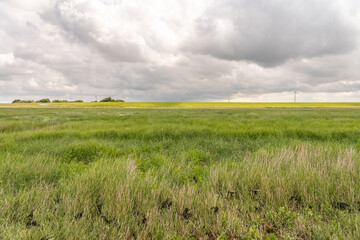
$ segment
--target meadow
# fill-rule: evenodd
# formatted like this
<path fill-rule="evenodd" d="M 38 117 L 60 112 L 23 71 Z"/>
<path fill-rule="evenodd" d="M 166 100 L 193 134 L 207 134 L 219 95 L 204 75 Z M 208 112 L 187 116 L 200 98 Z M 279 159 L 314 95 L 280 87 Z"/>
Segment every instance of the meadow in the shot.
<path fill-rule="evenodd" d="M 320 105 L 308 104 L 307 108 L 300 104 L 293 108 L 291 104 L 276 105 L 256 104 L 251 108 L 246 105 L 227 105 L 228 109 L 221 108 L 224 104 L 205 104 L 201 105 L 162 104 L 139 103 L 135 107 L 129 103 L 113 103 L 116 105 L 98 105 L 94 104 L 61 107 L 52 104 L 44 105 L 3 105 L 0 112 L 0 239 L 203 239 L 360 239 L 360 110 L 357 103 Z"/>

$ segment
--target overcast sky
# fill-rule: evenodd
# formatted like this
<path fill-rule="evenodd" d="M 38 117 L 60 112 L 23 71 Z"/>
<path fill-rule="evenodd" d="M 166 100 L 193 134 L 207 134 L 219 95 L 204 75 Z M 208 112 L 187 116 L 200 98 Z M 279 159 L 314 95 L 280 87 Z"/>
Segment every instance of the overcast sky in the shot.
<path fill-rule="evenodd" d="M 229 97 L 233 101 L 293 101 L 293 91 L 298 91 L 298 101 L 360 101 L 360 51 L 359 47 L 360 13 L 360 0 L 165 0 L 38 0 L 34 1 L 16 0 L 0 0 L 0 102 L 8 102 L 16 98 L 25 99 L 36 99 L 47 97 L 54 99 L 71 99 L 95 100 L 95 96 L 101 97 L 110 96 L 128 101 L 227 101 Z"/>

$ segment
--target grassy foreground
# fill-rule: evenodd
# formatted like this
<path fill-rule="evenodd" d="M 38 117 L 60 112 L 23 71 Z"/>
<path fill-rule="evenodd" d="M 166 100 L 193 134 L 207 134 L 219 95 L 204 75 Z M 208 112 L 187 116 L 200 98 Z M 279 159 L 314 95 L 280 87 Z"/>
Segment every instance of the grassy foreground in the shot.
<path fill-rule="evenodd" d="M 305 109 L 297 108 L 269 109 L 137 109 L 115 108 L 1 108 L 0 116 L 0 239 L 360 239 L 360 109 Z"/>

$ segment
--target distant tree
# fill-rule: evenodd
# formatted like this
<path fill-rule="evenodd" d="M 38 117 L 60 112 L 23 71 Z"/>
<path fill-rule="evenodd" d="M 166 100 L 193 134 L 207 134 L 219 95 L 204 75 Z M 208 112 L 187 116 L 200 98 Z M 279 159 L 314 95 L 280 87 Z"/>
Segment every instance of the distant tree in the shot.
<path fill-rule="evenodd" d="M 33 100 L 24 100 L 16 99 L 11 102 L 13 103 L 32 103 L 35 101 Z"/>
<path fill-rule="evenodd" d="M 41 99 L 35 102 L 44 103 L 50 103 L 51 102 L 49 98 L 43 98 L 45 99 Z"/>
<path fill-rule="evenodd" d="M 54 103 L 64 103 L 69 101 L 67 100 L 56 100 L 58 99 L 51 101 Z"/>
<path fill-rule="evenodd" d="M 120 99 L 114 99 L 110 97 L 107 97 L 99 101 L 102 102 L 124 102 L 124 100 Z"/>
<path fill-rule="evenodd" d="M 99 101 L 102 102 L 112 102 L 115 100 L 110 97 L 107 97 Z"/>
<path fill-rule="evenodd" d="M 71 102 L 80 102 L 78 103 L 83 102 L 85 101 L 82 100 L 75 100 Z"/>

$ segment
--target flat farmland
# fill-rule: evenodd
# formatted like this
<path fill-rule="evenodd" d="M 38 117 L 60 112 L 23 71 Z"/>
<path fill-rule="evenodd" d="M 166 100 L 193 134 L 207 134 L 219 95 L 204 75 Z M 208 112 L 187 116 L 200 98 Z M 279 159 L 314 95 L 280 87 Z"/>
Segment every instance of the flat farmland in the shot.
<path fill-rule="evenodd" d="M 70 104 L 15 104 L 1 105 L 0 118 L 0 239 L 360 239 L 360 231 L 360 103 L 299 104 L 282 103 L 277 104 L 193 103 L 122 103 L 108 104 L 92 103 Z"/>
<path fill-rule="evenodd" d="M 360 108 L 360 102 L 299 102 L 295 103 L 289 102 L 67 102 L 65 103 L 16 103 L 0 104 L 0 107 L 69 107 L 106 107 L 129 108 L 192 108 L 209 109 L 217 108 L 221 109 L 244 108 Z"/>

